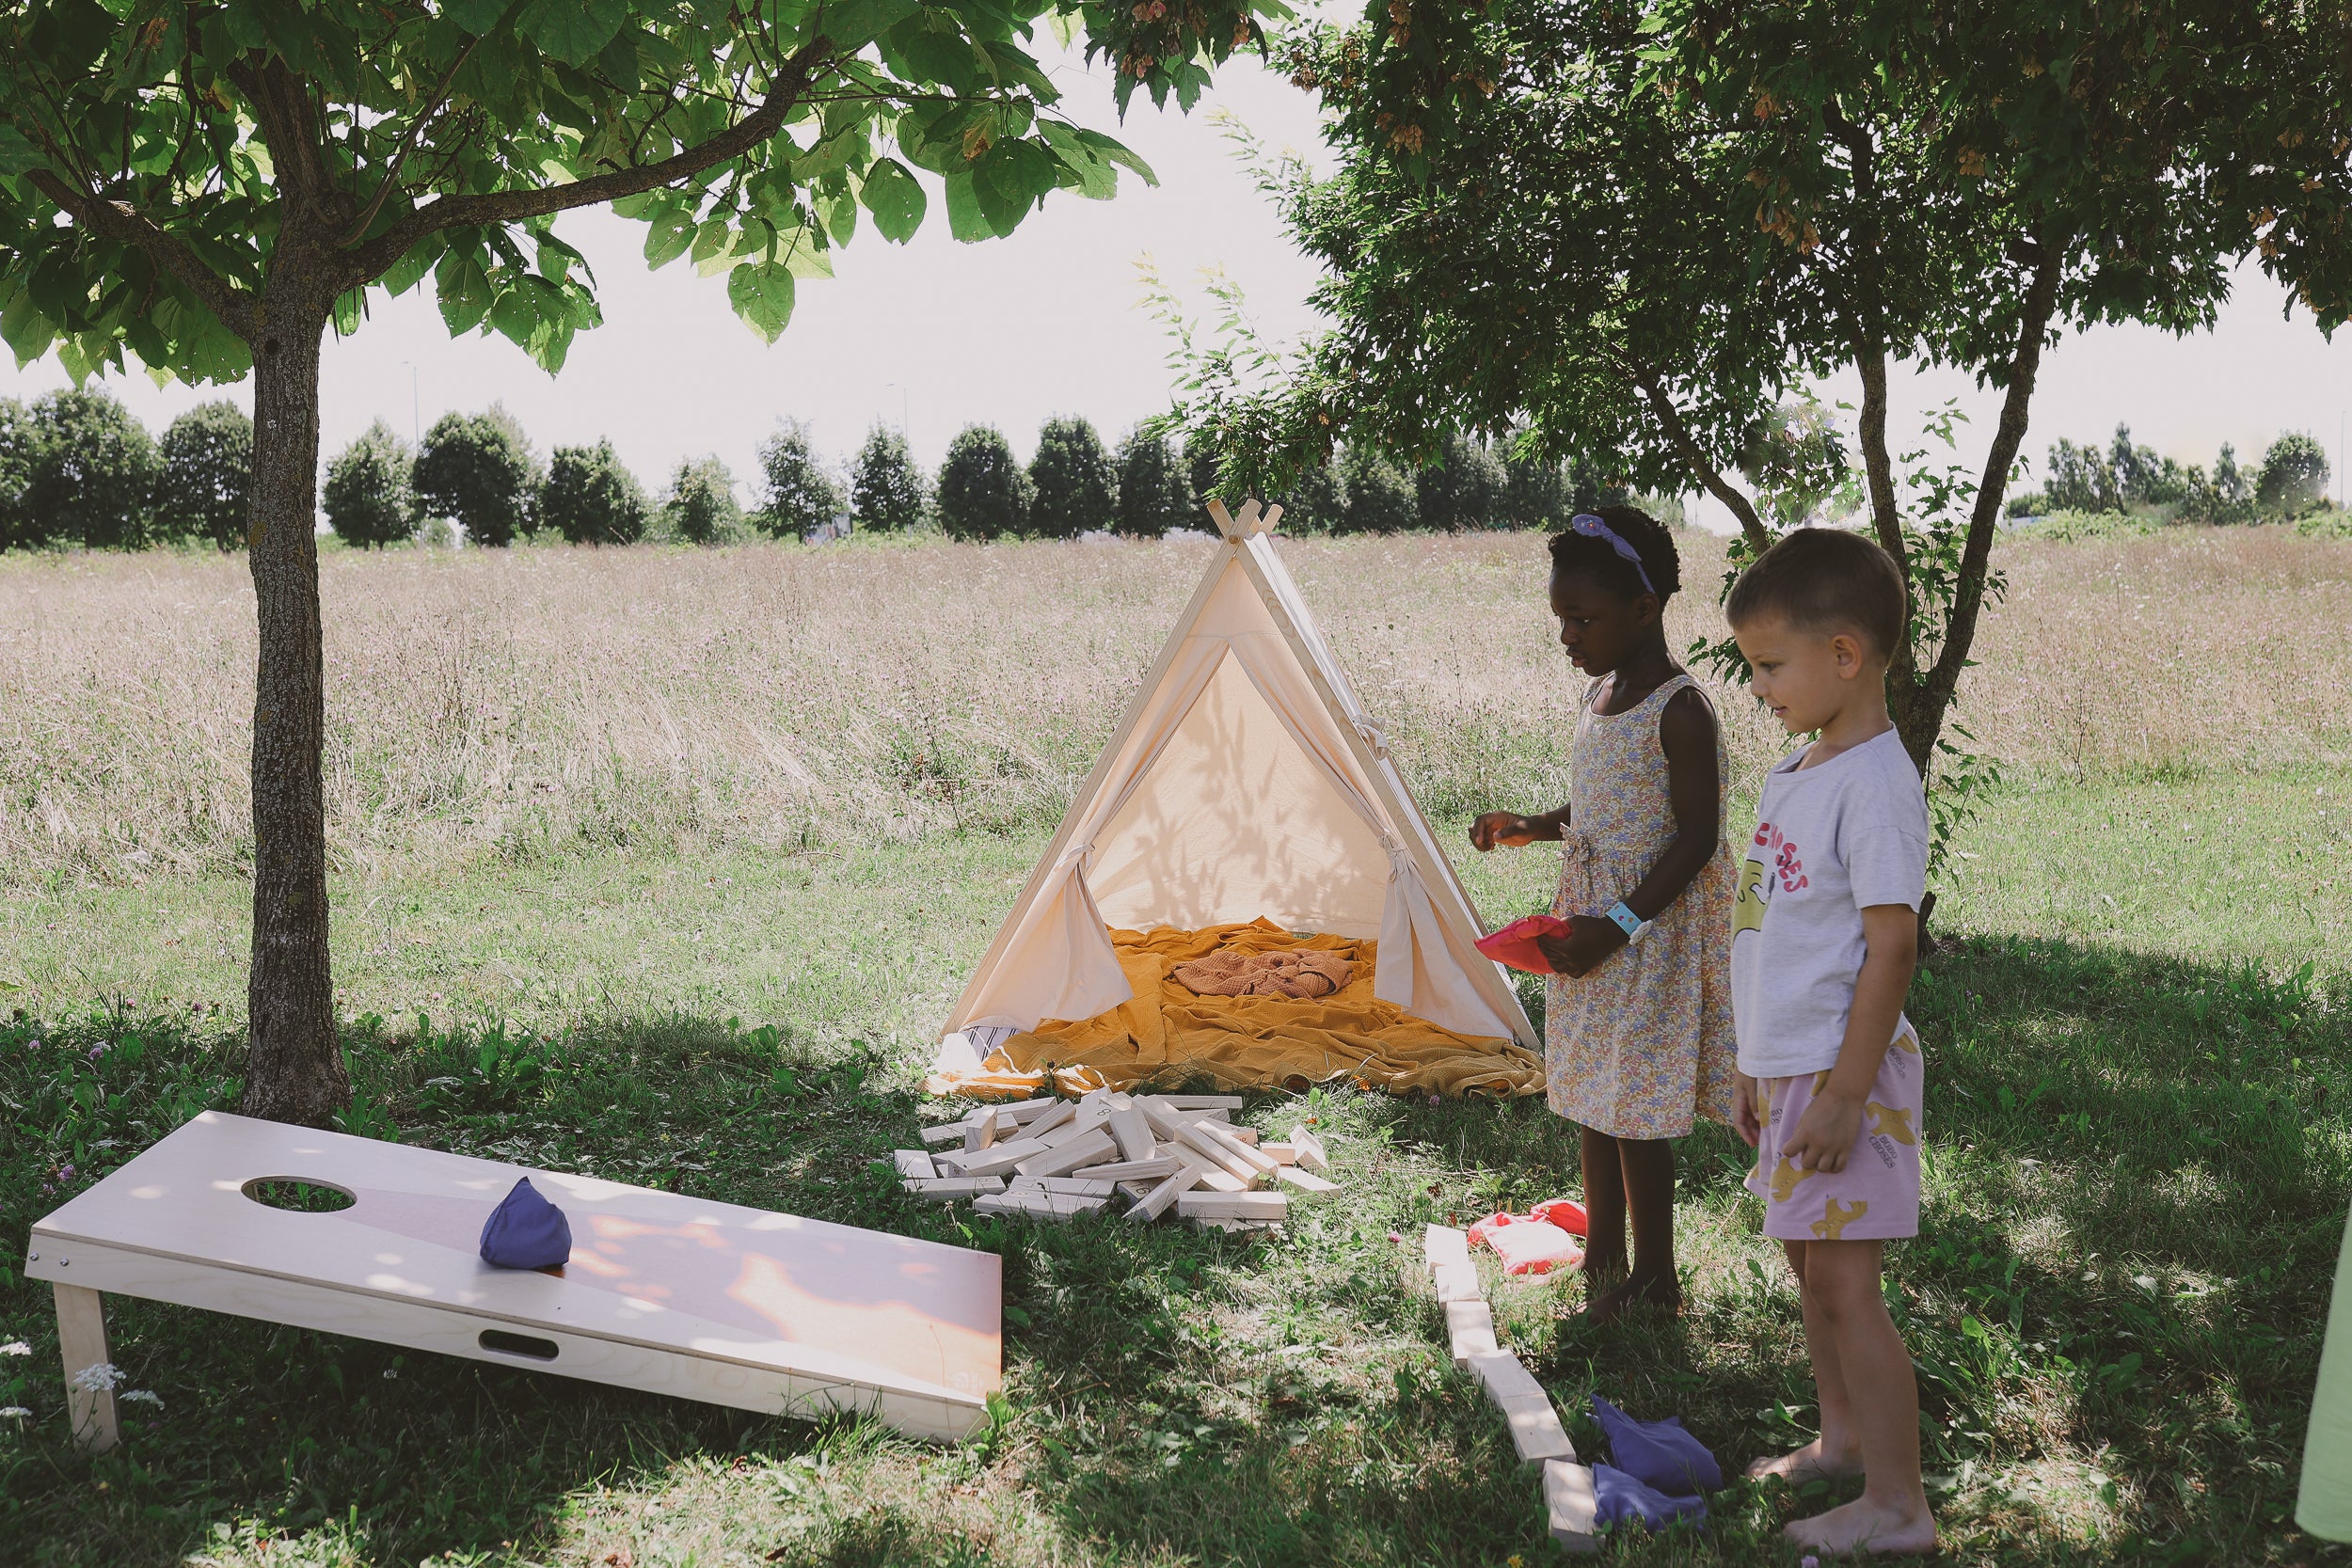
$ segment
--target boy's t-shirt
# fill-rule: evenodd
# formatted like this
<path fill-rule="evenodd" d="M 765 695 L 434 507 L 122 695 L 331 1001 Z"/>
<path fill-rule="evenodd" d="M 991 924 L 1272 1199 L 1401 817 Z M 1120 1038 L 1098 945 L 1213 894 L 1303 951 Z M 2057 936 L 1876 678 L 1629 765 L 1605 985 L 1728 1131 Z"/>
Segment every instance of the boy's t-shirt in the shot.
<path fill-rule="evenodd" d="M 1896 731 L 1891 729 L 1811 768 L 1798 769 L 1810 747 L 1789 754 L 1768 774 L 1758 807 L 1759 824 L 1747 848 L 1735 898 L 1731 966 L 1739 1070 L 1753 1078 L 1785 1077 L 1832 1069 L 1839 1053 L 1866 946 L 1860 911 L 1868 906 L 1899 904 L 1916 910 L 1923 899 L 1930 832 L 1924 786 Z"/>

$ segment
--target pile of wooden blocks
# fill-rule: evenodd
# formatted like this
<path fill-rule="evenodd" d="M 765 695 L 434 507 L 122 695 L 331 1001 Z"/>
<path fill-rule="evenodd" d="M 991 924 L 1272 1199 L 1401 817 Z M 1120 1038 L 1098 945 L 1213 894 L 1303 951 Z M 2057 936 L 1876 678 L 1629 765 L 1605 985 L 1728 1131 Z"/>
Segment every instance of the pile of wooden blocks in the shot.
<path fill-rule="evenodd" d="M 1542 1386 L 1513 1354 L 1497 1344 L 1492 1313 L 1469 1254 L 1467 1231 L 1433 1224 L 1425 1227 L 1423 1257 L 1446 1313 L 1453 1356 L 1457 1368 L 1477 1377 L 1505 1419 L 1521 1463 L 1540 1465 L 1550 1533 L 1567 1550 L 1588 1553 L 1598 1548 L 1595 1531 L 1597 1504 L 1591 1469 L 1580 1463 L 1568 1435 Z"/>
<path fill-rule="evenodd" d="M 900 1149 L 893 1153 L 905 1191 L 939 1201 L 974 1200 L 976 1212 L 1061 1220 L 1106 1211 L 1116 1196 L 1128 1199 L 1127 1218 L 1147 1224 L 1171 1212 L 1205 1227 L 1232 1230 L 1265 1229 L 1282 1224 L 1288 1213 L 1288 1196 L 1278 1185 L 1311 1193 L 1337 1191 L 1323 1146 L 1305 1127 L 1295 1127 L 1287 1144 L 1261 1143 L 1257 1129 L 1232 1124 L 1240 1097 L 1128 1094 L 1101 1088 L 1074 1101 L 1049 1098 L 978 1107 L 961 1119 L 924 1130 L 925 1149 Z"/>

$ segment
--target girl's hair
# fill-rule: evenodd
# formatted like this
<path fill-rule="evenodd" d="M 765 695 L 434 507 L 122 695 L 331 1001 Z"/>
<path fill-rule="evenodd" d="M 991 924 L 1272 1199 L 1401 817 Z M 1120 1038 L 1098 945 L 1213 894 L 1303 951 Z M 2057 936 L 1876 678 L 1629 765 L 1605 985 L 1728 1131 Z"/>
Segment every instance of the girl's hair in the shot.
<path fill-rule="evenodd" d="M 1641 556 L 1641 570 L 1623 558 L 1607 539 L 1565 530 L 1551 539 L 1549 546 L 1554 573 L 1571 572 L 1592 578 L 1627 600 L 1636 599 L 1646 591 L 1641 578 L 1645 573 L 1661 604 L 1680 588 L 1678 555 L 1667 528 L 1636 507 L 1619 505 L 1592 508 L 1592 512 Z"/>

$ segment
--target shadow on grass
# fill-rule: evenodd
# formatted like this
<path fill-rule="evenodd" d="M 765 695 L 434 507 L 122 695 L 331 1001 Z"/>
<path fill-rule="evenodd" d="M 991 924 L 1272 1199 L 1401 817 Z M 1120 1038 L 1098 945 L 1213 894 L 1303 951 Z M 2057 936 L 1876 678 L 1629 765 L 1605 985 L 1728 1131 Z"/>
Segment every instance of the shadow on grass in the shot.
<path fill-rule="evenodd" d="M 1320 1113 L 1350 1189 L 1265 1241 L 1120 1224 L 1001 1225 L 908 1202 L 877 1159 L 911 1140 L 920 1100 L 858 1045 L 819 1056 L 782 1032 L 681 1015 L 539 1034 L 365 1023 L 351 1033 L 359 1131 L 1000 1251 L 1007 1260 L 1009 1427 L 964 1455 L 152 1304 L 117 1303 L 114 1354 L 135 1386 L 157 1391 L 119 1454 L 89 1462 L 66 1446 L 46 1291 L 0 1275 L 0 1340 L 27 1339 L 34 1354 L 0 1362 L 0 1402 L 35 1412 L 0 1448 L 0 1561 L 161 1563 L 262 1535 L 347 1541 L 340 1560 L 571 1560 L 612 1519 L 589 1497 L 696 1493 L 799 1561 L 862 1563 L 1183 1557 L 1206 1562 L 1493 1562 L 1547 1551 L 1535 1489 L 1479 1399 L 1443 1361 L 1441 1323 L 1389 1234 L 1575 1189 L 1570 1131 L 1535 1102 L 1430 1105 L 1350 1093 L 1265 1101 L 1267 1126 Z M 1970 940 L 1937 957 L 1912 999 L 1930 1050 L 1929 1184 L 1921 1238 L 1892 1252 L 1894 1298 L 1923 1374 L 1927 1450 L 1956 1554 L 1963 1561 L 2352 1560 L 2285 1528 L 2335 1245 L 2352 1187 L 2352 996 L 2345 988 L 2052 942 Z M 1643 1415 L 1678 1414 L 1729 1463 L 1802 1437 L 1812 1400 L 1786 1278 L 1739 1188 L 1747 1151 L 1713 1128 L 1682 1144 L 1689 1316 L 1594 1334 L 1570 1318 L 1574 1288 L 1512 1286 L 1498 1307 L 1590 1449 L 1584 1402 L 1597 1389 Z M 205 1106 L 233 1102 L 239 1042 L 176 1023 L 98 1017 L 0 1024 L 0 1244 L 12 1270 L 30 1222 Z M 1629 1561 L 1784 1562 L 1771 1532 L 1805 1500 L 1740 1485 L 1718 1497 L 1715 1532 L 1619 1546 Z M 933 1470 L 957 1465 L 981 1493 L 1032 1499 L 1028 1539 L 1000 1538 L 946 1507 Z M 824 1505 L 778 1502 L 778 1468 L 853 1453 Z"/>

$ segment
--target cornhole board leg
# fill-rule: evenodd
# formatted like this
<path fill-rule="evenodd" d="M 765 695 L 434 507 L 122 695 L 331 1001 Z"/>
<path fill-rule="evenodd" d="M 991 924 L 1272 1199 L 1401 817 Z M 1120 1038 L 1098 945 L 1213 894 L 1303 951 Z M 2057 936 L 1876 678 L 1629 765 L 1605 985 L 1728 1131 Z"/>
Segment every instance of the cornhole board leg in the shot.
<path fill-rule="evenodd" d="M 72 1430 L 76 1443 L 92 1453 L 105 1452 L 116 1446 L 120 1435 L 112 1388 L 86 1386 L 76 1380 L 87 1370 L 109 1364 L 101 1291 L 57 1282 L 54 1288 Z"/>

